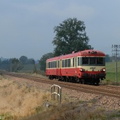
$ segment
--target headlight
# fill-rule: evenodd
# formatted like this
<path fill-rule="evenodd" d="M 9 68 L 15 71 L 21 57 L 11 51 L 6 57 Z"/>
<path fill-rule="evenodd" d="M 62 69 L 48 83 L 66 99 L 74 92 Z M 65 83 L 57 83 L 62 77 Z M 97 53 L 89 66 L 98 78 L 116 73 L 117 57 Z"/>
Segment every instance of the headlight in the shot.
<path fill-rule="evenodd" d="M 105 73 L 106 69 L 104 68 L 100 71 L 104 71 Z"/>
<path fill-rule="evenodd" d="M 85 71 L 85 69 L 81 68 L 80 69 L 81 72 Z"/>

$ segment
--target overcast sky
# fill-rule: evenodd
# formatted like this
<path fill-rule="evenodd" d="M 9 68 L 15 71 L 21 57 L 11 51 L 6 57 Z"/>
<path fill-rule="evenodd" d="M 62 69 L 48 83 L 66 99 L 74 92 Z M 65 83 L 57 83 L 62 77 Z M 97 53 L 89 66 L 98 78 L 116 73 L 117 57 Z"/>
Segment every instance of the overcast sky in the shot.
<path fill-rule="evenodd" d="M 0 57 L 9 58 L 14 58 L 12 57 L 20 58 L 20 56 L 24 55 L 28 57 L 29 58 L 40 59 L 42 55 L 47 54 L 45 53 L 53 52 L 54 47 L 52 43 L 53 39 L 55 35 L 54 31 L 54 27 L 59 25 L 61 23 L 68 18 L 76 18 L 79 20 L 84 21 L 86 28 L 85 32 L 86 30 L 87 35 L 89 38 L 89 44 L 95 49 L 100 50 L 106 53 L 107 54 L 111 54 L 111 48 L 112 44 L 119 44 L 120 46 L 120 0 L 0 0 Z"/>

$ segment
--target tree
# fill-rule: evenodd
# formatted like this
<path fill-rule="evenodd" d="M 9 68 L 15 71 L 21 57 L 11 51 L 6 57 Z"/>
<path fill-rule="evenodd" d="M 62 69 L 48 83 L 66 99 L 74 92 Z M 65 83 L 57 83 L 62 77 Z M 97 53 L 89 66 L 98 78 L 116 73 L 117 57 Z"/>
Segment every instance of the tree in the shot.
<path fill-rule="evenodd" d="M 27 64 L 34 64 L 34 60 L 35 59 L 31 58 L 27 60 Z"/>
<path fill-rule="evenodd" d="M 41 70 L 45 71 L 46 65 L 46 60 L 49 58 L 53 57 L 53 53 L 46 53 L 48 54 L 44 54 L 41 58 L 39 62 L 40 66 L 40 70 Z"/>
<path fill-rule="evenodd" d="M 20 62 L 17 58 L 13 58 L 9 60 L 11 61 L 10 71 L 14 72 L 18 72 L 17 71 L 22 69 L 23 67 Z"/>
<path fill-rule="evenodd" d="M 31 59 L 31 64 L 33 64 L 33 73 L 37 73 L 37 70 L 36 63 L 34 59 Z"/>
<path fill-rule="evenodd" d="M 79 21 L 75 18 L 72 19 L 70 18 L 66 20 L 58 26 L 57 25 L 54 29 L 54 31 L 56 34 L 53 41 L 52 40 L 53 45 L 55 45 L 56 46 L 54 50 L 54 55 L 56 56 L 64 54 L 67 54 L 72 52 L 75 51 L 75 52 L 80 51 L 86 49 L 92 49 L 92 48 L 89 44 L 88 46 L 89 39 L 86 34 L 85 29 L 86 28 L 84 24 L 84 22 L 79 20 Z"/>
<path fill-rule="evenodd" d="M 22 64 L 26 64 L 28 60 L 29 59 L 25 56 L 21 56 L 19 59 Z"/>
<path fill-rule="evenodd" d="M 1 59 L 0 69 L 9 71 L 10 69 L 10 60 L 8 59 L 3 59 L 2 61 Z"/>

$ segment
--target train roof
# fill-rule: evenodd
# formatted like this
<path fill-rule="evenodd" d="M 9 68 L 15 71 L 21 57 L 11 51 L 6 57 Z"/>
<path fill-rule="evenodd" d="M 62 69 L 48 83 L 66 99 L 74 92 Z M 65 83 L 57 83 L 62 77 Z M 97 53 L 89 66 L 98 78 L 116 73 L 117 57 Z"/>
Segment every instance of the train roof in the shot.
<path fill-rule="evenodd" d="M 104 55 L 106 54 L 101 51 L 91 49 L 89 50 L 85 50 L 81 51 L 74 53 L 76 52 L 73 52 L 70 54 L 63 55 L 51 58 L 47 59 L 47 61 L 52 61 L 61 59 L 65 59 L 74 57 L 79 56 L 92 56 L 90 57 L 95 56 L 106 56 Z"/>
<path fill-rule="evenodd" d="M 82 56 L 105 56 L 105 53 L 101 51 L 90 49 L 92 50 L 87 50 L 81 51 L 78 53 Z"/>

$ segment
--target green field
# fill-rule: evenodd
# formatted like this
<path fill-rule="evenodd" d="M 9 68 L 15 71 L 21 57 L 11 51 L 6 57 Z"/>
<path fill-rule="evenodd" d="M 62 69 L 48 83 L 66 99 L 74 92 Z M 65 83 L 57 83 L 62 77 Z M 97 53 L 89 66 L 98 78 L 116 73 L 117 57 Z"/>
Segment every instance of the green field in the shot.
<path fill-rule="evenodd" d="M 118 62 L 117 63 L 117 80 L 116 77 L 116 63 L 114 62 L 107 62 L 106 65 L 106 79 L 105 80 L 109 82 L 114 82 L 112 83 L 116 82 L 114 83 L 119 82 L 120 82 L 120 61 Z"/>

